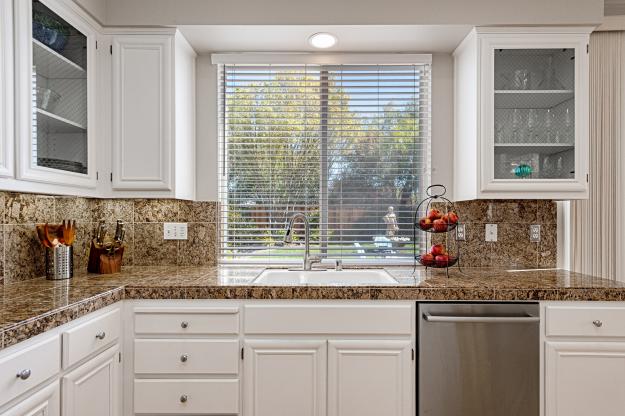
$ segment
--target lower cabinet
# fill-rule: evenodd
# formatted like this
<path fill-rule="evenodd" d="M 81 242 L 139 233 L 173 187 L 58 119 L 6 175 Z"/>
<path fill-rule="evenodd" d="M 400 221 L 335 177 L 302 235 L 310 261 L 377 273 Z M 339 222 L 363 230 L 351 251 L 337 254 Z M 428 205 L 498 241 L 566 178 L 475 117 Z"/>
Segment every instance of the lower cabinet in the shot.
<path fill-rule="evenodd" d="M 244 415 L 249 416 L 360 416 L 410 416 L 413 408 L 414 382 L 414 368 L 412 364 L 412 344 L 410 340 L 303 340 L 249 340 L 245 341 L 244 382 Z"/>
<path fill-rule="evenodd" d="M 341 340 L 328 342 L 328 416 L 409 416 L 413 407 L 414 385 L 413 380 L 415 376 L 411 363 L 412 343 L 407 340 Z"/>
<path fill-rule="evenodd" d="M 60 416 L 60 395 L 59 382 L 56 381 L 31 395 L 16 405 L 10 408 L 4 412 L 0 413 L 1 416 Z"/>
<path fill-rule="evenodd" d="M 63 393 L 62 416 L 121 416 L 121 390 L 122 382 L 119 358 L 119 346 L 115 345 L 96 356 L 63 376 L 61 380 Z"/>
<path fill-rule="evenodd" d="M 547 341 L 545 351 L 545 402 L 546 416 L 586 416 L 590 415 L 613 416 L 622 416 L 625 411 L 625 342 L 551 342 Z"/>
<path fill-rule="evenodd" d="M 323 416 L 326 412 L 326 388 L 327 346 L 325 340 L 247 340 L 245 344 L 244 381 L 243 403 L 245 416 Z"/>

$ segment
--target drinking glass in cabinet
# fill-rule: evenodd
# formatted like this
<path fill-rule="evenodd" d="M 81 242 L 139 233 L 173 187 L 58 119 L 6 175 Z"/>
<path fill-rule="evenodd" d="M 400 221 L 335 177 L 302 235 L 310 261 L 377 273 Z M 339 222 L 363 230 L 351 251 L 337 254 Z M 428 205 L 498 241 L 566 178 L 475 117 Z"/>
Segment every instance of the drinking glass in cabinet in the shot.
<path fill-rule="evenodd" d="M 495 179 L 568 179 L 574 175 L 575 150 L 575 49 L 496 49 L 494 57 L 494 103 L 493 116 L 494 175 Z"/>
<path fill-rule="evenodd" d="M 32 2 L 32 39 L 33 61 L 32 86 L 32 165 L 82 174 L 87 174 L 87 37 L 49 8 L 38 0 Z"/>

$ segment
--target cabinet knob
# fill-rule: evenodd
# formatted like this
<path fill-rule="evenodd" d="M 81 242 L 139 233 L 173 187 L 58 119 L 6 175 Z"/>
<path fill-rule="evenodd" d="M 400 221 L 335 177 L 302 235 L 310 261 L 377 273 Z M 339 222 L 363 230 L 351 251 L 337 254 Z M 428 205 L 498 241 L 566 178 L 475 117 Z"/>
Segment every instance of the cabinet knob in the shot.
<path fill-rule="evenodd" d="M 189 400 L 188 399 L 187 395 L 181 395 L 180 397 L 180 401 L 181 403 L 185 403 Z"/>
<path fill-rule="evenodd" d="M 189 325 L 187 321 L 182 321 L 181 323 L 181 327 L 184 329 L 186 329 L 188 326 Z"/>
<path fill-rule="evenodd" d="M 594 320 L 593 323 L 594 326 L 598 328 L 601 327 L 602 327 L 603 324 L 602 321 L 598 320 Z"/>
<path fill-rule="evenodd" d="M 183 361 L 183 363 L 188 361 L 188 356 L 187 354 L 183 354 L 184 355 L 181 355 L 180 360 L 182 363 Z"/>
<path fill-rule="evenodd" d="M 22 380 L 27 380 L 31 375 L 31 370 L 29 369 L 25 369 L 16 374 L 16 378 L 20 378 Z"/>
<path fill-rule="evenodd" d="M 105 338 L 106 334 L 103 330 L 102 332 L 99 332 L 95 337 L 100 340 L 103 340 Z"/>

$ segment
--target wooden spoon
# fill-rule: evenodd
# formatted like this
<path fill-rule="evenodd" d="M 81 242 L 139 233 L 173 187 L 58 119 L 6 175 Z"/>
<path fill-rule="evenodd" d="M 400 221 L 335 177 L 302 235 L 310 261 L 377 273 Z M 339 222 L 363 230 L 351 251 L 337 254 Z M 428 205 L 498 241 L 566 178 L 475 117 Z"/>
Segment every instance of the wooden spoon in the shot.
<path fill-rule="evenodd" d="M 51 248 L 50 242 L 48 240 L 45 235 L 44 229 L 44 225 L 42 224 L 37 224 L 36 226 L 36 230 L 38 237 L 40 241 L 44 247 Z"/>
<path fill-rule="evenodd" d="M 56 247 L 59 243 L 59 239 L 56 237 L 52 238 L 50 235 L 50 228 L 48 223 L 45 223 L 44 228 L 44 235 L 46 239 L 47 242 L 51 248 Z"/>
<path fill-rule="evenodd" d="M 65 228 L 64 231 L 64 236 L 65 244 L 69 246 L 71 246 L 73 243 L 75 239 L 76 227 L 76 221 L 74 220 L 68 220 L 67 223 L 67 237 L 65 237 Z"/>

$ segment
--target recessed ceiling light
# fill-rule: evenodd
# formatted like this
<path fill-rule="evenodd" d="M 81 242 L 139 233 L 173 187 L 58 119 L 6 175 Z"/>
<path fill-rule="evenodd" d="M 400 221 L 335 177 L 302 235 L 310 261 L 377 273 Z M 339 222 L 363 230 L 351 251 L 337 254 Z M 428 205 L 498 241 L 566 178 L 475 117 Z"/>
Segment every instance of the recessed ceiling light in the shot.
<path fill-rule="evenodd" d="M 319 32 L 321 33 L 316 33 L 310 36 L 308 40 L 310 45 L 316 48 L 325 49 L 333 47 L 337 42 L 337 37 L 329 33 Z"/>

